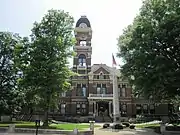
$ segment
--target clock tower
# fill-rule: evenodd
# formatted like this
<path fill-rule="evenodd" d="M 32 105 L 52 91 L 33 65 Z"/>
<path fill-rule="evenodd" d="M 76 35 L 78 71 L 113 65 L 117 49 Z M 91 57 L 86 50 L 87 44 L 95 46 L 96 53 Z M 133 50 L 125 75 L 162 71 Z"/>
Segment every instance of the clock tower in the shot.
<path fill-rule="evenodd" d="M 74 49 L 74 52 L 76 52 L 76 55 L 73 60 L 73 71 L 79 74 L 85 74 L 87 75 L 91 70 L 91 59 L 92 49 L 91 45 L 92 31 L 90 23 L 86 16 L 81 16 L 81 18 L 77 21 L 74 32 L 75 37 L 77 42 L 73 49 Z"/>

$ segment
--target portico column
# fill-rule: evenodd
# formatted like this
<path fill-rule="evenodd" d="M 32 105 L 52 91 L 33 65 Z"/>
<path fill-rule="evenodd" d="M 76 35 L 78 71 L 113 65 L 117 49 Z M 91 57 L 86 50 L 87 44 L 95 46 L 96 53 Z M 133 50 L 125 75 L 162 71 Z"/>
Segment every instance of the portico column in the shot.
<path fill-rule="evenodd" d="M 112 101 L 110 101 L 109 104 L 109 116 L 112 117 L 111 107 Z"/>
<path fill-rule="evenodd" d="M 93 113 L 93 102 L 91 101 L 89 101 L 89 115 L 92 115 Z"/>
<path fill-rule="evenodd" d="M 96 114 L 97 113 L 96 108 L 96 101 L 92 102 L 94 103 L 94 114 Z"/>
<path fill-rule="evenodd" d="M 98 114 L 99 110 L 98 103 L 96 103 L 97 110 L 96 111 L 96 116 L 100 115 Z"/>

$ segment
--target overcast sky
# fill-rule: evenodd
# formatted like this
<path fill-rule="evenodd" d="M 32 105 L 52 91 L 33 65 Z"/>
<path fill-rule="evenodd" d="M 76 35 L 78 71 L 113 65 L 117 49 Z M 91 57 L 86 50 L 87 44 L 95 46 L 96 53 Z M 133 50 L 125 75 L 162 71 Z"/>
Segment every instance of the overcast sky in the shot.
<path fill-rule="evenodd" d="M 112 53 L 117 54 L 117 39 L 122 32 L 122 31 L 127 25 L 132 23 L 134 17 L 137 15 L 142 4 L 142 0 L 0 0 L 0 31 L 4 31 L 4 30 L 13 32 L 18 33 L 23 36 L 29 36 L 32 26 L 34 21 L 40 21 L 44 14 L 50 9 L 62 9 L 70 13 L 74 18 L 76 22 L 79 19 L 81 15 L 86 15 L 90 22 L 92 27 L 93 32 L 92 45 L 92 64 L 96 64 L 101 63 L 106 64 L 110 66 L 112 65 Z M 121 62 L 117 57 L 116 59 L 117 63 L 121 64 Z"/>

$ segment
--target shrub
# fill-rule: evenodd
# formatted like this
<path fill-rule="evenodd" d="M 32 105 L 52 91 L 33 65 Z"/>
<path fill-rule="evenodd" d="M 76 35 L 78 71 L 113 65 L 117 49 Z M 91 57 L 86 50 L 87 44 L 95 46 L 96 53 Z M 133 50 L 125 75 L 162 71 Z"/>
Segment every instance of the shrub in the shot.
<path fill-rule="evenodd" d="M 107 124 L 107 123 L 103 125 L 103 128 L 107 128 L 110 127 L 110 124 Z"/>
<path fill-rule="evenodd" d="M 131 124 L 127 122 L 123 122 L 121 123 L 127 127 L 131 126 L 129 125 Z"/>
<path fill-rule="evenodd" d="M 119 124 L 116 124 L 111 127 L 114 129 L 123 129 L 123 125 Z"/>
<path fill-rule="evenodd" d="M 131 129 L 135 129 L 135 125 L 130 125 L 129 128 Z"/>

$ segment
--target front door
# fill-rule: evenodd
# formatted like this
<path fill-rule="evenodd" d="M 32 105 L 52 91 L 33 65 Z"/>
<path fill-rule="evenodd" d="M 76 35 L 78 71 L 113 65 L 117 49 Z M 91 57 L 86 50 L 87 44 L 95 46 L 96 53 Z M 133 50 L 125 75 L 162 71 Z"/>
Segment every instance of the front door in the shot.
<path fill-rule="evenodd" d="M 98 115 L 101 116 L 109 116 L 109 106 L 108 102 L 104 101 L 100 101 L 96 104 L 98 104 L 97 108 L 98 107 L 97 111 L 98 109 Z"/>

